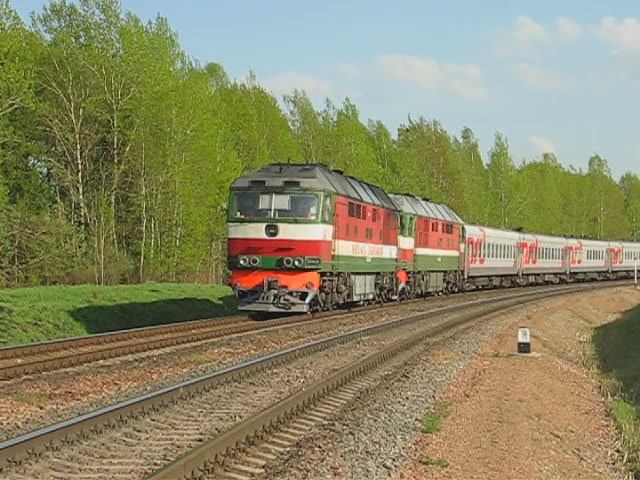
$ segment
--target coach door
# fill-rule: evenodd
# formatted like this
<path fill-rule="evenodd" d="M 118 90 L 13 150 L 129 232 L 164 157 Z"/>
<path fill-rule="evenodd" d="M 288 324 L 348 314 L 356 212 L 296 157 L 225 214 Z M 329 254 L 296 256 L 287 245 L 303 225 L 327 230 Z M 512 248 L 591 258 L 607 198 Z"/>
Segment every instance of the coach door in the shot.
<path fill-rule="evenodd" d="M 524 260 L 525 255 L 527 246 L 527 243 L 523 241 L 518 243 L 516 247 L 516 268 L 518 276 L 522 278 L 525 261 Z"/>
<path fill-rule="evenodd" d="M 613 249 L 609 248 L 607 248 L 605 254 L 605 267 L 610 274 L 612 273 L 613 257 Z"/>
<path fill-rule="evenodd" d="M 569 247 L 563 247 L 562 250 L 562 269 L 564 270 L 565 274 L 569 275 L 570 271 L 571 261 L 571 248 Z"/>

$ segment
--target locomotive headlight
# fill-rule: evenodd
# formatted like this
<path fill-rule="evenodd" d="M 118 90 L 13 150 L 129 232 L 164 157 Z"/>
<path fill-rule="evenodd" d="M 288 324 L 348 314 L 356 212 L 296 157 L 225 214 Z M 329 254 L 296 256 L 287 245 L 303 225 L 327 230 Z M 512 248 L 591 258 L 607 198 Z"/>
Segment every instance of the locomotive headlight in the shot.
<path fill-rule="evenodd" d="M 245 267 L 249 265 L 249 258 L 245 256 L 241 256 L 240 258 L 239 256 L 238 263 L 239 265 Z"/>
<path fill-rule="evenodd" d="M 259 265 L 260 261 L 260 258 L 256 256 L 252 256 L 249 261 L 250 265 L 255 267 Z"/>
<path fill-rule="evenodd" d="M 295 267 L 300 268 L 304 265 L 304 259 L 301 257 L 296 257 L 293 262 Z"/>
<path fill-rule="evenodd" d="M 283 260 L 283 265 L 288 268 L 291 268 L 293 265 L 293 259 L 290 257 L 284 257 Z"/>

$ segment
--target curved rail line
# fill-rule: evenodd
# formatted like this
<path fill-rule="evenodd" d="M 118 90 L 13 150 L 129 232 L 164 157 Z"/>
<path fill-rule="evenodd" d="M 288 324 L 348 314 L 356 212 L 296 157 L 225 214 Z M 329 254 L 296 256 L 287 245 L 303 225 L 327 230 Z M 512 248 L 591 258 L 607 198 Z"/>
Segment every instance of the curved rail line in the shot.
<path fill-rule="evenodd" d="M 301 389 L 267 409 L 241 422 L 217 437 L 211 439 L 164 467 L 152 473 L 146 480 L 197 479 L 211 475 L 221 478 L 251 478 L 252 474 L 264 473 L 262 467 L 274 456 L 298 441 L 311 424 L 320 423 L 358 394 L 358 390 L 371 385 L 370 376 L 374 370 L 402 354 L 412 356 L 411 351 L 427 339 L 433 338 L 492 313 L 505 310 L 518 304 L 585 290 L 571 287 L 564 291 L 557 289 L 502 298 L 481 300 L 453 308 L 447 307 L 439 311 L 464 311 L 471 307 L 481 306 L 480 310 L 459 315 L 438 325 L 425 327 L 415 335 L 395 342 L 379 351 L 375 352 L 323 379 Z M 406 320 L 420 318 L 421 314 L 409 316 Z"/>
<path fill-rule="evenodd" d="M 227 317 L 199 320 L 104 333 L 0 348 L 0 381 L 13 379 L 21 376 L 66 368 L 96 361 L 114 358 L 137 353 L 171 347 L 239 334 L 289 325 L 337 316 L 352 312 L 352 309 L 291 316 L 258 322 L 242 316 Z M 368 307 L 378 309 L 392 307 L 392 303 Z"/>
<path fill-rule="evenodd" d="M 172 347 L 239 334 L 334 317 L 357 312 L 394 308 L 397 303 L 385 303 L 351 309 L 337 310 L 312 314 L 298 315 L 257 322 L 243 316 L 235 316 L 198 320 L 132 329 L 11 346 L 0 347 L 0 381 L 12 379 L 27 375 L 57 370 L 89 363 L 168 347 Z M 406 304 L 420 302 L 437 297 L 429 297 L 402 302 Z M 482 291 L 465 292 L 470 295 L 481 293 Z"/>
<path fill-rule="evenodd" d="M 72 443 L 76 439 L 89 437 L 119 424 L 125 423 L 132 417 L 140 417 L 197 396 L 219 385 L 236 381 L 263 371 L 270 367 L 277 366 L 345 342 L 373 334 L 385 332 L 429 318 L 445 314 L 458 313 L 477 307 L 483 308 L 481 315 L 533 300 L 594 289 L 625 285 L 627 281 L 603 284 L 555 287 L 533 292 L 520 292 L 506 296 L 487 298 L 420 312 L 397 319 L 385 321 L 266 355 L 144 395 L 31 432 L 0 443 L 0 474 L 9 466 L 21 463 L 25 459 L 64 443 Z M 202 465 L 195 467 L 195 461 L 182 459 L 176 463 L 185 472 L 198 470 Z M 329 392 L 325 388 L 313 386 L 304 389 L 305 392 Z M 473 311 L 466 319 L 477 318 L 479 314 Z M 354 372 L 359 369 L 354 365 L 347 368 Z M 208 452 L 206 462 L 212 462 Z M 287 403 L 285 408 L 289 409 L 292 404 Z M 311 397 L 305 396 L 306 402 Z M 386 348 L 379 353 L 387 352 Z M 267 409 L 275 412 L 280 410 Z"/>

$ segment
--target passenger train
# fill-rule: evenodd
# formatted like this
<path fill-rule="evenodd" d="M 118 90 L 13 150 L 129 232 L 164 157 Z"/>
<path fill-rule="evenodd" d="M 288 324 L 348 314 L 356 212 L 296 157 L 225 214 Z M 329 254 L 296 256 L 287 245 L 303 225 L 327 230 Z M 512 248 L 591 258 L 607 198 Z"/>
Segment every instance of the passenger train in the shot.
<path fill-rule="evenodd" d="M 517 232 L 467 224 L 449 207 L 407 194 L 389 194 L 380 188 L 319 164 L 272 164 L 235 180 L 231 187 L 228 212 L 228 259 L 232 285 L 239 302 L 239 310 L 260 313 L 297 313 L 331 309 L 345 304 L 384 301 L 485 288 L 521 286 L 537 284 L 628 278 L 632 276 L 640 255 L 640 243 L 578 239 Z"/>

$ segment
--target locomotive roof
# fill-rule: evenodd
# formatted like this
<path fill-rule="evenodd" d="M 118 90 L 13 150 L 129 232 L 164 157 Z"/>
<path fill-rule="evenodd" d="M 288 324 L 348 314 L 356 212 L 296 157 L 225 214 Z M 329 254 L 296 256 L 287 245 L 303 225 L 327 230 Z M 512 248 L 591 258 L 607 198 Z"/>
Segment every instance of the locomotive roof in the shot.
<path fill-rule="evenodd" d="M 388 209 L 396 210 L 396 206 L 389 196 L 379 187 L 346 175 L 339 171 L 329 169 L 325 164 L 288 164 L 273 164 L 267 165 L 254 172 L 238 178 L 232 183 L 231 188 L 298 188 L 327 191 L 352 198 L 364 202 L 381 206 Z"/>
<path fill-rule="evenodd" d="M 425 217 L 437 219 L 460 224 L 465 222 L 451 208 L 443 204 L 439 204 L 407 194 L 392 194 L 390 195 L 398 210 L 406 213 L 410 213 Z"/>

